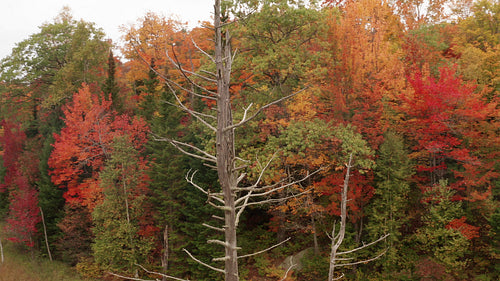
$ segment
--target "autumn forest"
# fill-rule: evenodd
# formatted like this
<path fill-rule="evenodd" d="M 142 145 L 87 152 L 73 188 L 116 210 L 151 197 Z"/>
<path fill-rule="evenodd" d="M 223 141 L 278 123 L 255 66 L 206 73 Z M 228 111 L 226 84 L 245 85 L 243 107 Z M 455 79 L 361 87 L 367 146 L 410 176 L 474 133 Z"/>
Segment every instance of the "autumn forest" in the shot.
<path fill-rule="evenodd" d="M 74 19 L 69 8 L 63 8 L 57 17 L 39 27 L 39 31 L 20 42 L 0 63 L 0 239 L 30 254 L 67 263 L 88 280 L 425 280 L 500 280 L 500 2 L 496 0 L 326 0 L 322 2 L 297 0 L 214 0 L 213 22 L 203 22 L 192 29 L 180 20 L 160 15 L 167 11 L 151 11 L 122 29 L 122 43 L 112 42 L 95 23 Z"/>

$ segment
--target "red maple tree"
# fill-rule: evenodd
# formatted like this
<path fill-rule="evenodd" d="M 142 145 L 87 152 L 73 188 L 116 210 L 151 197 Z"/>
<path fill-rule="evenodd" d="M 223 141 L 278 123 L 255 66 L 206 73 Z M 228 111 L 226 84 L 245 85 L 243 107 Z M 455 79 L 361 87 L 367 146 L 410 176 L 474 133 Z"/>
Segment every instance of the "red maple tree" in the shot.
<path fill-rule="evenodd" d="M 133 119 L 126 115 L 118 115 L 111 109 L 112 99 L 99 99 L 98 95 L 91 92 L 89 86 L 84 84 L 80 90 L 74 94 L 72 102 L 62 110 L 65 116 L 64 120 L 66 125 L 59 135 L 55 135 L 54 149 L 49 160 L 49 165 L 52 169 L 51 173 L 53 183 L 62 188 L 67 188 L 64 197 L 68 203 L 77 203 L 87 206 L 91 209 L 102 199 L 102 191 L 98 183 L 98 175 L 104 166 L 105 162 L 112 154 L 112 142 L 117 135 L 128 135 L 131 142 L 136 149 L 141 149 L 147 138 L 147 124 L 141 119 Z"/>
<path fill-rule="evenodd" d="M 3 164 L 6 169 L 4 177 L 4 182 L 0 187 L 0 192 L 9 192 L 9 211 L 7 219 L 6 230 L 9 236 L 8 239 L 17 243 L 23 243 L 30 247 L 34 246 L 34 237 L 37 232 L 36 226 L 41 220 L 39 213 L 38 202 L 38 192 L 33 183 L 38 170 L 38 160 L 31 151 L 23 151 L 27 141 L 26 135 L 17 122 L 3 120 L 1 123 L 4 129 L 4 133 L 0 140 L 4 150 L 3 160 Z"/>
<path fill-rule="evenodd" d="M 487 121 L 495 105 L 486 103 L 480 93 L 476 92 L 474 85 L 465 83 L 461 78 L 456 75 L 456 69 L 452 67 L 444 67 L 439 69 L 439 77 L 437 78 L 417 72 L 408 78 L 411 87 L 410 91 L 402 95 L 402 105 L 398 108 L 405 113 L 401 123 L 401 128 L 413 142 L 411 157 L 417 161 L 418 178 L 423 188 L 435 184 L 440 180 L 453 175 L 459 180 L 450 184 L 455 190 L 467 190 L 466 194 L 460 194 L 456 199 L 462 199 L 473 191 L 472 187 L 489 187 L 489 181 L 492 177 L 491 166 L 484 159 L 489 158 L 479 152 L 479 147 L 475 145 L 473 137 L 481 134 L 481 124 Z"/>

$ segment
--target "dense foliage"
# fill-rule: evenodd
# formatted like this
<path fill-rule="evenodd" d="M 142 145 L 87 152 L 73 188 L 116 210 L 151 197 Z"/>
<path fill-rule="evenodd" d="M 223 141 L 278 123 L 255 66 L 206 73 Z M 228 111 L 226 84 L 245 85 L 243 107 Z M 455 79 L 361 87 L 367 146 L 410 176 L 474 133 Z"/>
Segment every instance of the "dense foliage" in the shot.
<path fill-rule="evenodd" d="M 271 101 L 296 93 L 292 97 L 271 105 L 236 131 L 235 152 L 239 157 L 251 160 L 244 165 L 245 176 L 239 181 L 272 185 L 308 177 L 304 181 L 269 196 L 269 204 L 250 206 L 242 216 L 237 232 L 241 255 L 254 253 L 291 237 L 289 241 L 263 255 L 244 257 L 239 269 L 242 280 L 281 280 L 288 269 L 281 264 L 287 257 L 301 252 L 303 263 L 287 273 L 287 280 L 323 280 L 327 274 L 331 230 L 340 213 L 340 194 L 349 155 L 355 155 L 356 165 L 350 179 L 347 232 L 343 249 L 351 249 L 390 233 L 383 242 L 356 253 L 356 258 L 367 259 L 377 250 L 386 254 L 371 263 L 349 267 L 345 272 L 351 280 L 499 280 L 499 271 L 500 207 L 500 2 L 495 0 L 460 0 L 398 1 L 364 0 L 328 1 L 272 0 L 267 1 L 239 0 L 222 2 L 225 28 L 231 32 L 235 53 L 230 89 L 235 123 Z M 217 233 L 202 224 L 212 224 L 222 213 L 213 210 L 207 196 L 186 181 L 187 177 L 208 192 L 219 192 L 219 181 L 211 163 L 187 156 L 195 146 L 214 154 L 217 140 L 177 101 L 207 116 L 215 110 L 214 101 L 204 95 L 198 86 L 214 92 L 213 86 L 206 83 L 214 69 L 208 55 L 214 53 L 212 29 L 203 27 L 187 29 L 181 22 L 148 13 L 124 32 L 125 43 L 118 51 L 124 56 L 123 62 L 112 54 L 111 44 L 93 23 L 74 20 L 67 8 L 52 22 L 42 25 L 38 33 L 19 43 L 0 64 L 0 218 L 5 221 L 6 238 L 24 247 L 74 265 L 83 276 L 112 280 L 110 273 L 149 278 L 142 268 L 190 280 L 220 280 L 224 277 L 186 256 L 185 249 L 202 262 L 220 265 L 220 261 L 211 260 L 222 248 L 205 242 L 217 238 Z M 184 146 L 173 147 L 167 140 L 182 142 Z"/>

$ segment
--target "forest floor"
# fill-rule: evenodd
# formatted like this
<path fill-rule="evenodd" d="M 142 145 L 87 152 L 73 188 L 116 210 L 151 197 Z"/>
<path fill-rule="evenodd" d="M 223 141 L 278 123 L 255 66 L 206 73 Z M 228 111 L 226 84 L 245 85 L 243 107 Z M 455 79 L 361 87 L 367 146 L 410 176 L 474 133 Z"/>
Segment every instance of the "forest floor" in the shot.
<path fill-rule="evenodd" d="M 3 260 L 0 252 L 0 281 L 45 281 L 49 280 L 68 281 L 84 281 L 85 279 L 80 278 L 76 271 L 68 265 L 58 261 L 51 261 L 47 258 L 37 256 L 37 251 L 32 252 L 11 242 L 6 240 L 4 235 L 2 235 L 3 225 L 4 224 L 0 223 L 0 237 L 3 250 Z"/>

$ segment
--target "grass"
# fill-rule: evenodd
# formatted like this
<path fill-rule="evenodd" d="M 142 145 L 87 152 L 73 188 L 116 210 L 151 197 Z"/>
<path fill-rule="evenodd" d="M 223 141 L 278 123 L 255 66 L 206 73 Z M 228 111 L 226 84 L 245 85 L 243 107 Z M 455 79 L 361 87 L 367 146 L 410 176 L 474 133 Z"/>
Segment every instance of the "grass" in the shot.
<path fill-rule="evenodd" d="M 4 258 L 3 264 L 0 258 L 0 281 L 45 281 L 49 280 L 60 281 L 84 281 L 73 268 L 68 265 L 58 261 L 50 261 L 49 259 L 36 256 L 37 253 L 32 253 L 28 250 L 24 249 L 5 239 L 3 235 L 0 233 L 1 241 L 3 246 Z M 4 226 L 0 223 L 0 231 Z"/>

